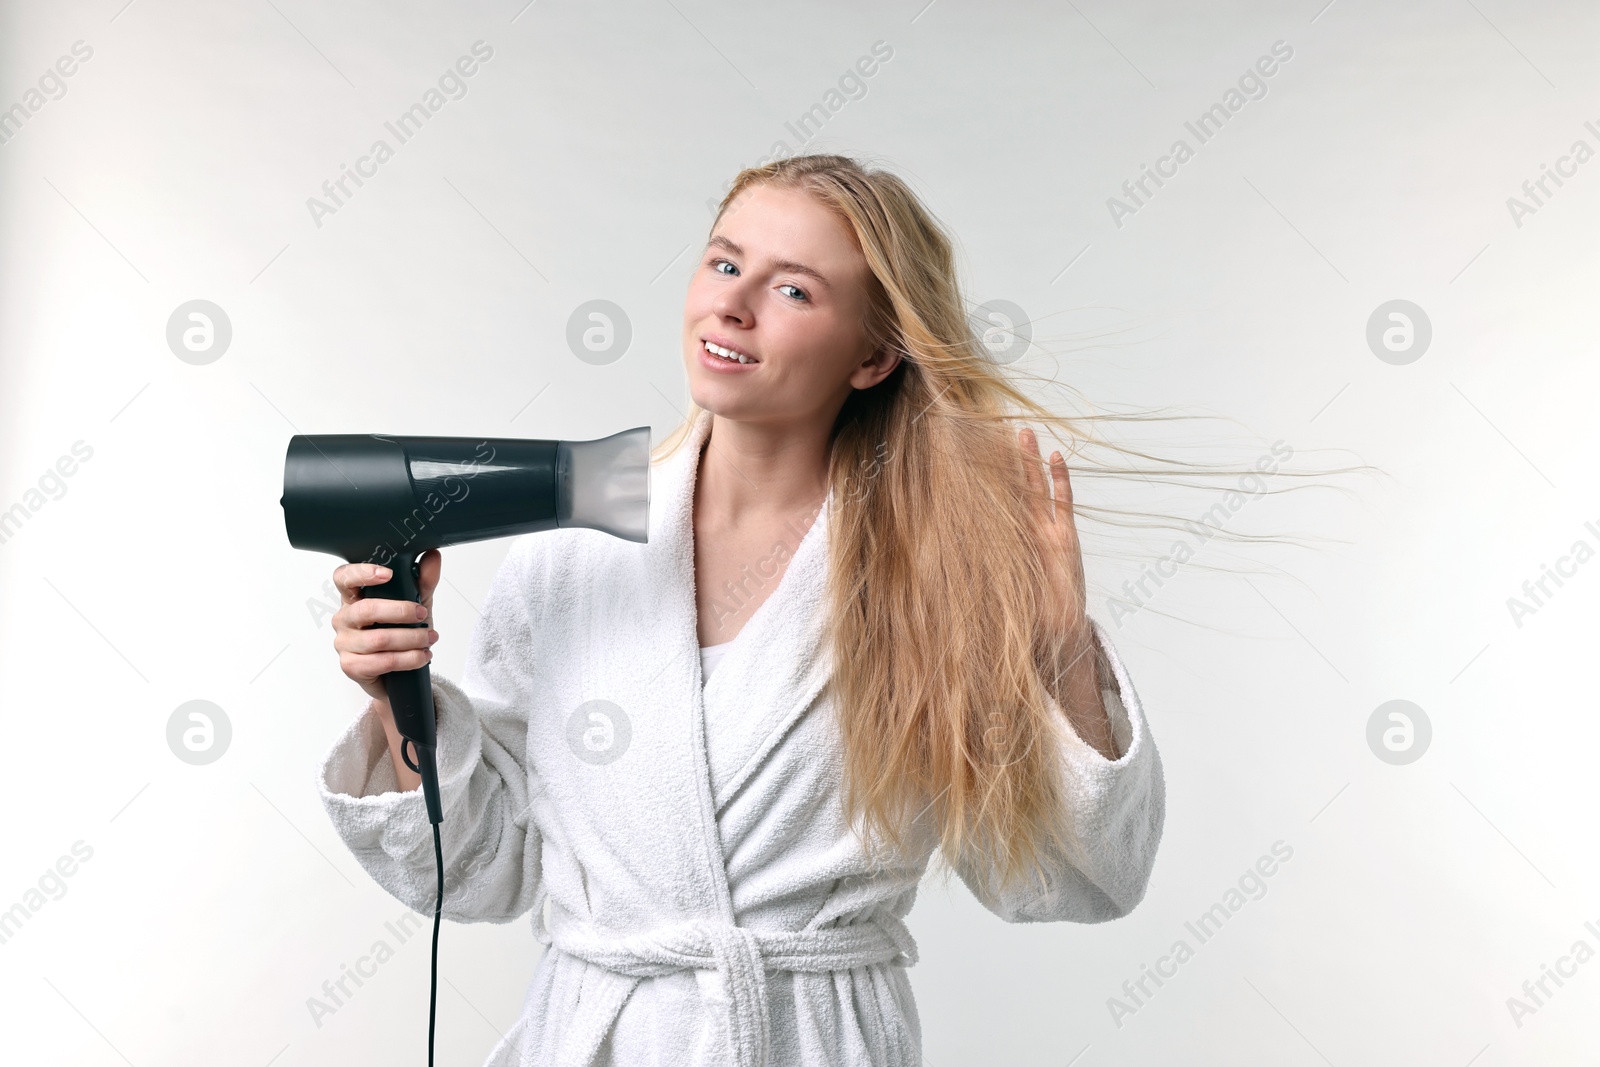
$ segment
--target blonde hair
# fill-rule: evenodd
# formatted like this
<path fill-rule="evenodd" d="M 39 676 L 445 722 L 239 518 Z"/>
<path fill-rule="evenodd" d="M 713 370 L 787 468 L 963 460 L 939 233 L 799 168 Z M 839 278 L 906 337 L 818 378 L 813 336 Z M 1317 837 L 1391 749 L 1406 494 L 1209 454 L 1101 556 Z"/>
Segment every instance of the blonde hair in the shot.
<path fill-rule="evenodd" d="M 834 425 L 828 476 L 833 492 L 829 545 L 832 678 L 830 683 L 843 749 L 845 809 L 870 848 L 904 846 L 913 821 L 929 810 L 944 859 L 963 867 L 987 894 L 1028 873 L 1042 879 L 1049 857 L 1073 846 L 1056 731 L 1068 728 L 1050 702 L 1068 664 L 1093 651 L 1099 684 L 1114 685 L 1084 615 L 1044 620 L 1047 567 L 1032 510 L 1037 501 L 1016 434 L 1023 420 L 1051 427 L 1063 441 L 1088 442 L 1158 464 L 1158 475 L 1189 468 L 1107 442 L 1088 430 L 1089 421 L 1126 415 L 1064 417 L 1018 389 L 977 337 L 957 281 L 952 241 L 901 178 L 840 155 L 801 155 L 741 170 L 724 197 L 711 229 L 743 191 L 756 184 L 803 189 L 835 212 L 853 233 L 868 266 L 869 308 L 864 325 L 872 344 L 900 353 L 901 363 L 878 386 L 850 393 Z M 670 456 L 702 412 L 691 402 L 688 418 L 657 450 Z M 1236 469 L 1208 467 L 1201 474 L 1238 474 Z M 1075 512 L 1102 511 L 1077 503 Z"/>

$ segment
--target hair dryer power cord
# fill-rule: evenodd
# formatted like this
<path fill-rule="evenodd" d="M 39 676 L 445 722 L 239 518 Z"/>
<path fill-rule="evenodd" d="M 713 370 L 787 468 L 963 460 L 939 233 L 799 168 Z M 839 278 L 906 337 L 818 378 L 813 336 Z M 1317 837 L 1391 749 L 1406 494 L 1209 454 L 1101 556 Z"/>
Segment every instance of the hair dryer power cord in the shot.
<path fill-rule="evenodd" d="M 437 989 L 437 974 L 438 944 L 444 887 L 444 876 L 440 827 L 438 823 L 432 823 L 438 882 L 435 907 L 430 970 L 430 998 L 428 1052 L 428 1066 L 434 1067 L 434 1047 Z M 420 750 L 415 763 L 407 751 L 408 745 L 415 749 L 415 743 L 409 738 L 402 738 L 401 755 L 408 767 L 420 773 Z"/>
<path fill-rule="evenodd" d="M 429 1067 L 434 1067 L 434 1046 L 435 1014 L 438 974 L 438 944 L 444 885 L 444 877 L 440 828 L 438 824 L 432 824 L 438 879 L 432 943 L 432 952 L 430 970 L 430 996 L 428 1058 Z"/>

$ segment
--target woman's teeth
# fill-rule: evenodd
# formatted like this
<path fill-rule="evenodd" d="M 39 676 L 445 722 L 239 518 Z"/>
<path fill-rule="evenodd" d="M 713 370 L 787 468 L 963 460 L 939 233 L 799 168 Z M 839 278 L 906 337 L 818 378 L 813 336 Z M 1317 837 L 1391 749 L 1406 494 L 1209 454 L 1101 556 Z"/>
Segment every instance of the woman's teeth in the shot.
<path fill-rule="evenodd" d="M 706 341 L 704 343 L 707 350 L 720 358 L 741 363 L 750 363 L 755 361 L 730 350 Z"/>

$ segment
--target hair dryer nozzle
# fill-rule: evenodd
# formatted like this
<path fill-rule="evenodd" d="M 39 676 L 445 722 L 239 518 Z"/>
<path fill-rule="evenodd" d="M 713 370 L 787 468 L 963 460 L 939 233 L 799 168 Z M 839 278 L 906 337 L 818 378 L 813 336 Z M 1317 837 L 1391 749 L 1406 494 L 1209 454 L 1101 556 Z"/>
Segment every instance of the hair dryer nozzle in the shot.
<path fill-rule="evenodd" d="M 605 532 L 620 538 L 641 543 L 648 542 L 650 426 L 642 426 L 595 441 L 560 441 L 556 452 L 560 490 L 556 521 L 561 528 L 579 527 Z"/>

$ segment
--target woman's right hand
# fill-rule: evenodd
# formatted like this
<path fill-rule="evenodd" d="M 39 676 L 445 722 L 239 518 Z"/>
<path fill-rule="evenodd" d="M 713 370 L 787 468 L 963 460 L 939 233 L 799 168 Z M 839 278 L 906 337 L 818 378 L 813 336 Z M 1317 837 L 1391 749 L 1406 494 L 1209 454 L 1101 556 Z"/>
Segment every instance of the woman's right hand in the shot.
<path fill-rule="evenodd" d="M 382 676 L 390 672 L 416 669 L 432 661 L 432 646 L 440 637 L 432 627 L 432 600 L 440 575 L 442 556 L 438 550 L 428 550 L 419 559 L 418 584 L 422 605 L 409 601 L 360 596 L 361 587 L 381 585 L 390 579 L 390 569 L 370 563 L 345 563 L 336 568 L 332 576 L 344 603 L 331 619 L 335 633 L 334 644 L 343 672 L 378 702 L 379 711 L 391 713 Z M 405 627 L 370 629 L 374 623 L 396 623 L 413 624 Z M 413 625 L 423 620 L 430 624 L 424 628 Z"/>

